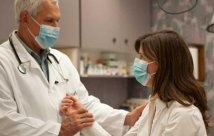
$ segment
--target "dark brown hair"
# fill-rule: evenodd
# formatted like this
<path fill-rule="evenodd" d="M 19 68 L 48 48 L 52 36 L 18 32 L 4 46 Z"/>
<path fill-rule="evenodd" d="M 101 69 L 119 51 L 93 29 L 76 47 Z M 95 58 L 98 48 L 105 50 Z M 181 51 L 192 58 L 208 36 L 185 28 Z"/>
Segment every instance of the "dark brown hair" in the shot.
<path fill-rule="evenodd" d="M 135 48 L 138 53 L 141 48 L 143 51 L 145 56 L 151 60 L 157 61 L 158 67 L 156 74 L 154 76 L 152 91 L 152 95 L 158 95 L 161 100 L 167 103 L 174 100 L 185 106 L 189 106 L 193 104 L 199 109 L 202 114 L 205 125 L 208 127 L 208 124 L 206 115 L 206 111 L 208 110 L 206 94 L 204 89 L 200 83 L 196 80 L 193 74 L 193 62 L 191 54 L 186 43 L 177 33 L 173 31 L 164 30 L 157 32 L 148 34 L 143 36 L 136 40 L 135 44 Z"/>

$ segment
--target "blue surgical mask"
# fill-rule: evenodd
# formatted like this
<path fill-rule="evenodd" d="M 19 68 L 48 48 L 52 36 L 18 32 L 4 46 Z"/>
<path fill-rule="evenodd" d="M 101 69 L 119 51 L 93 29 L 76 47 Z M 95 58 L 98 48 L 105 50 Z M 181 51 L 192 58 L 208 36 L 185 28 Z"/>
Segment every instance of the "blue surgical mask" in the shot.
<path fill-rule="evenodd" d="M 56 42 L 59 37 L 60 29 L 59 27 L 54 27 L 47 25 L 40 25 L 32 16 L 32 18 L 34 21 L 35 22 L 40 26 L 39 34 L 36 36 L 33 35 L 31 31 L 30 31 L 28 27 L 28 29 L 32 36 L 33 36 L 35 37 L 35 41 L 39 44 L 42 49 L 46 49 L 54 46 Z"/>
<path fill-rule="evenodd" d="M 150 64 L 154 62 L 147 63 L 149 62 L 147 62 L 138 58 L 135 58 L 133 66 L 133 72 L 136 79 L 136 80 L 144 86 L 146 86 L 148 82 L 151 77 L 151 75 L 147 72 L 148 66 Z"/>

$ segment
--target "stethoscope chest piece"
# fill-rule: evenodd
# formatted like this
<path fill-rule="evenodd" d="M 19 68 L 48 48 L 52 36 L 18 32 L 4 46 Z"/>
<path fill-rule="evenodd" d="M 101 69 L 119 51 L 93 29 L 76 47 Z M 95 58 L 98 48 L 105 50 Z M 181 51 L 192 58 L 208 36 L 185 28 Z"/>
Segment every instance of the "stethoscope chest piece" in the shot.
<path fill-rule="evenodd" d="M 26 74 L 27 72 L 26 73 L 26 68 L 21 64 L 18 65 L 18 69 L 22 74 Z"/>
<path fill-rule="evenodd" d="M 25 66 L 24 65 L 25 62 L 23 63 L 20 58 L 15 48 L 11 37 L 12 37 L 12 33 L 9 37 L 9 41 L 15 56 L 19 64 L 17 67 L 20 72 L 20 73 L 25 74 L 27 74 L 27 70 Z M 58 65 L 59 63 L 59 62 L 55 56 L 53 54 L 49 53 L 48 55 L 52 56 L 57 63 Z M 48 60 L 50 61 L 51 64 L 52 62 L 49 58 L 48 56 Z"/>

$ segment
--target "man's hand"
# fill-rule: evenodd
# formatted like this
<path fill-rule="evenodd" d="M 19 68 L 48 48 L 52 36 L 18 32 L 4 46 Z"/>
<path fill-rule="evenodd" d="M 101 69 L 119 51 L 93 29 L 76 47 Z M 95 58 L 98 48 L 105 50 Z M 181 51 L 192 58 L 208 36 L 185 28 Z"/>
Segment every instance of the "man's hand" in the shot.
<path fill-rule="evenodd" d="M 144 105 L 139 106 L 135 108 L 132 112 L 128 113 L 125 119 L 124 125 L 127 125 L 131 127 L 132 126 L 134 126 L 135 122 L 138 120 L 142 113 L 142 112 L 146 106 L 148 104 L 144 104 Z"/>
<path fill-rule="evenodd" d="M 60 112 L 67 116 L 71 113 L 70 112 L 81 109 L 81 108 L 85 108 L 84 107 L 80 102 L 78 99 L 73 96 L 66 94 L 66 95 L 63 99 L 60 105 Z"/>
<path fill-rule="evenodd" d="M 66 95 L 62 101 L 60 105 L 60 112 L 65 115 L 66 115 L 67 118 L 66 119 L 62 121 L 61 128 L 59 136 L 69 136 L 74 135 L 81 130 L 81 129 L 92 125 L 94 121 L 93 115 L 92 114 L 88 112 L 88 110 L 84 108 L 84 107 L 80 102 L 78 99 L 73 96 L 66 94 Z"/>
<path fill-rule="evenodd" d="M 69 113 L 69 115 L 66 119 L 62 121 L 59 136 L 69 136 L 74 135 L 81 130 L 81 129 L 92 125 L 94 121 L 93 116 L 93 115 L 86 110 L 87 109 L 82 108 L 78 110 L 73 110 L 73 111 Z"/>

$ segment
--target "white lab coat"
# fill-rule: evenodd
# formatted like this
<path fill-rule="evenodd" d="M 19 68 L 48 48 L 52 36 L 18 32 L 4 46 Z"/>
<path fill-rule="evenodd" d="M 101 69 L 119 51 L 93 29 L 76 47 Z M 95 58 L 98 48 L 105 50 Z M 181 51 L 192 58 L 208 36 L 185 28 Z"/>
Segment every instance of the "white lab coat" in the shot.
<path fill-rule="evenodd" d="M 93 132 L 97 132 L 98 135 L 103 132 L 102 127 L 113 136 L 122 136 L 124 120 L 127 112 L 114 109 L 107 105 L 100 103 L 99 99 L 92 96 L 89 96 L 87 90 L 81 82 L 77 71 L 67 56 L 56 50 L 52 49 L 49 51 L 56 56 L 60 64 L 57 64 L 51 56 L 52 65 L 49 61 L 49 83 L 47 80 L 40 67 L 34 59 L 21 44 L 17 38 L 14 31 L 12 34 L 12 40 L 16 50 L 24 66 L 27 70 L 27 74 L 21 74 L 17 68 L 19 64 L 8 41 L 0 45 L 0 136 L 58 136 L 61 125 L 61 117 L 59 113 L 59 106 L 66 93 L 73 94 L 76 90 L 77 96 L 84 105 L 94 116 L 96 120 L 101 126 L 95 123 Z M 64 78 L 70 79 L 67 83 L 62 79 Z M 55 84 L 55 80 L 60 83 Z"/>
<path fill-rule="evenodd" d="M 158 98 L 154 99 L 151 99 L 149 103 L 145 108 L 140 118 L 136 123 L 124 136 L 207 136 L 206 130 L 205 127 L 202 116 L 198 108 L 193 105 L 186 107 L 175 101 L 169 103 L 169 107 L 167 108 L 165 103 Z"/>

